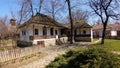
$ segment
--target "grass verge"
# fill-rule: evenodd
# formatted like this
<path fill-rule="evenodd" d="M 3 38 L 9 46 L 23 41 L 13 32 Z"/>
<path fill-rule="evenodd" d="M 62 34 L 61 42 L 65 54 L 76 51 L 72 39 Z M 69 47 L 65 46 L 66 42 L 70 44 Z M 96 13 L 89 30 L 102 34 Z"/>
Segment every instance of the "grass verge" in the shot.
<path fill-rule="evenodd" d="M 95 45 L 98 47 L 101 47 L 106 49 L 109 50 L 116 51 L 120 51 L 120 40 L 107 39 L 105 39 L 105 44 L 101 45 L 100 43 Z"/>

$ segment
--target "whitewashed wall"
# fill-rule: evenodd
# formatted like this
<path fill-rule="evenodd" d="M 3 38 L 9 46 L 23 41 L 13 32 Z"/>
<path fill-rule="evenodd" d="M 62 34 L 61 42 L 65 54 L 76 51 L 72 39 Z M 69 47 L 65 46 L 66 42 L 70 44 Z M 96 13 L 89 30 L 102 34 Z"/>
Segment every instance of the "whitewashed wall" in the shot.
<path fill-rule="evenodd" d="M 77 31 L 77 35 L 81 34 L 85 34 L 83 32 L 84 29 L 86 32 L 86 34 L 91 34 L 91 29 L 89 28 L 83 28 L 75 30 Z"/>
<path fill-rule="evenodd" d="M 33 32 L 31 28 L 32 27 L 25 27 L 21 29 L 20 34 L 20 40 L 23 41 L 30 42 L 29 37 L 30 36 L 34 35 L 33 34 Z M 22 31 L 24 30 L 26 34 L 27 35 L 22 35 Z"/>
<path fill-rule="evenodd" d="M 31 42 L 36 45 L 37 45 L 37 42 L 40 41 L 44 41 L 45 42 L 45 46 L 56 45 L 56 38 L 46 39 L 34 39 L 33 41 L 29 40 L 29 36 L 33 36 L 33 24 L 30 24 L 32 25 L 28 25 L 30 26 L 28 27 L 21 28 L 20 37 L 21 42 L 22 41 Z M 43 36 L 43 25 L 34 25 L 34 29 L 38 29 L 39 33 L 38 32 L 38 36 Z M 54 27 L 53 34 L 55 35 L 55 30 L 57 30 L 57 35 L 60 35 L 61 34 L 60 30 L 61 32 L 60 28 L 56 27 Z M 50 28 L 53 28 L 52 25 L 51 27 L 47 27 L 47 34 L 49 37 L 50 33 Z M 25 30 L 26 31 L 26 35 L 22 35 L 22 30 Z"/>
<path fill-rule="evenodd" d="M 111 36 L 117 36 L 117 31 L 113 30 L 111 32 Z"/>

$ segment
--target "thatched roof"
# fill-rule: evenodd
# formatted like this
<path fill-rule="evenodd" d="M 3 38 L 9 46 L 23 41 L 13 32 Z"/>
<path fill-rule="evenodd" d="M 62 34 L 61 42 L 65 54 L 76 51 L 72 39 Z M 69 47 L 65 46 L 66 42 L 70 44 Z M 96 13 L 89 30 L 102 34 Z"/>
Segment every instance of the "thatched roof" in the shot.
<path fill-rule="evenodd" d="M 62 25 L 50 17 L 46 15 L 38 13 L 36 15 L 30 18 L 30 19 L 20 26 L 21 27 L 25 26 L 31 23 L 40 24 L 52 26 L 63 27 Z"/>

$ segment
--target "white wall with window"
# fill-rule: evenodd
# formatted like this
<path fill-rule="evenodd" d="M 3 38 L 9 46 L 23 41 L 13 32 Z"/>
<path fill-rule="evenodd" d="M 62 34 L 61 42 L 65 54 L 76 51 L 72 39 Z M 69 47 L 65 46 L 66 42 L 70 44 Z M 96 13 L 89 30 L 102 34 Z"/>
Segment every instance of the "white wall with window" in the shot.
<path fill-rule="evenodd" d="M 39 29 L 35 28 L 34 31 L 34 35 L 39 35 Z"/>
<path fill-rule="evenodd" d="M 91 31 L 89 28 L 85 28 L 79 29 L 81 28 L 77 29 L 76 30 L 76 34 L 78 35 L 82 35 L 83 33 L 83 35 L 87 34 L 91 34 L 90 30 Z"/>

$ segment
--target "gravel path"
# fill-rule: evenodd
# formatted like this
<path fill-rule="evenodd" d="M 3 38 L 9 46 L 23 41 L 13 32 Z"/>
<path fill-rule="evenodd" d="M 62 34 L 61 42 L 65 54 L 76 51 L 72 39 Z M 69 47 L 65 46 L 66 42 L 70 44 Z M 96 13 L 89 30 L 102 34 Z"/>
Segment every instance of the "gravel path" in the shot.
<path fill-rule="evenodd" d="M 89 42 L 87 44 L 86 42 L 81 42 L 81 43 L 79 43 L 69 46 L 70 44 L 67 45 L 62 45 L 62 46 L 50 46 L 51 47 L 41 48 L 41 52 L 43 52 L 43 53 L 47 53 L 47 56 L 44 57 L 39 59 L 26 65 L 24 65 L 18 68 L 45 68 L 46 65 L 48 65 L 51 61 L 53 61 L 55 57 L 58 56 L 59 54 L 64 54 L 66 52 L 67 49 L 73 46 L 78 45 L 79 46 L 80 45 L 80 47 L 86 47 L 87 45 L 90 45 L 90 44 L 95 44 L 100 41 L 100 40 L 97 41 L 93 43 Z M 82 46 L 82 45 L 85 45 L 85 46 Z M 68 46 L 69 46 L 69 47 Z"/>
<path fill-rule="evenodd" d="M 42 58 L 30 63 L 26 65 L 24 65 L 18 68 L 46 68 L 44 67 L 50 63 L 50 62 L 54 60 L 54 58 L 60 54 L 64 54 L 67 48 L 67 47 L 62 46 L 56 47 L 58 46 L 54 46 L 54 47 L 42 49 L 41 51 L 42 51 L 48 54 L 48 55 Z"/>

